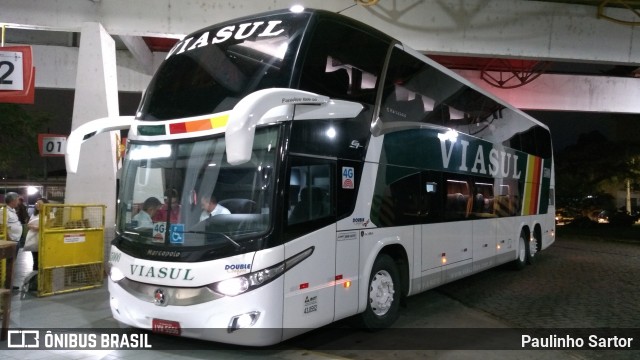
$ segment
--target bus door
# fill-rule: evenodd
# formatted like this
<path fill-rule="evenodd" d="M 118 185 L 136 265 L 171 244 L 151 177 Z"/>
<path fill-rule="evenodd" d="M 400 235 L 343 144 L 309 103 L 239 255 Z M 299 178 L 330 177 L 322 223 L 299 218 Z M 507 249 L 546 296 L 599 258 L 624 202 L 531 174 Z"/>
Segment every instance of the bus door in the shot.
<path fill-rule="evenodd" d="M 290 156 L 285 196 L 288 200 L 286 211 L 285 244 L 285 259 L 313 248 L 311 255 L 284 274 L 284 297 L 283 326 L 286 338 L 305 328 L 315 328 L 332 322 L 334 317 L 334 297 L 336 240 L 335 179 L 336 160 L 297 156 Z"/>

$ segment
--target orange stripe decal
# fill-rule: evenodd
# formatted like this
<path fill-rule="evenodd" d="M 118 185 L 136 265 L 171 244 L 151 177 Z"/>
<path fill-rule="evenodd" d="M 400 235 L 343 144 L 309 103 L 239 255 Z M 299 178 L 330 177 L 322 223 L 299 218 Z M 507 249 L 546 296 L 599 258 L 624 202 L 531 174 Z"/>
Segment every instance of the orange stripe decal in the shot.
<path fill-rule="evenodd" d="M 226 114 L 216 117 L 196 120 L 177 123 L 170 124 L 169 126 L 171 134 L 177 134 L 204 131 L 221 128 L 226 126 L 230 115 Z"/>

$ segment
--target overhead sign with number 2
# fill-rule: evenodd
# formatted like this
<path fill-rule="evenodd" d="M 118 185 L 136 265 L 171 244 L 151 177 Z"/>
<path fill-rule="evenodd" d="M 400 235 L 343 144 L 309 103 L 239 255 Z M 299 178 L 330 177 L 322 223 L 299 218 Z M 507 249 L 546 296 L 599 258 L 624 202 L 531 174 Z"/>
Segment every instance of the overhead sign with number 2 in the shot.
<path fill-rule="evenodd" d="M 0 51 L 0 90 L 24 90 L 23 77 L 23 56 L 22 52 L 6 51 Z"/>
<path fill-rule="evenodd" d="M 0 47 L 0 103 L 10 103 L 33 104 L 35 100 L 35 67 L 33 67 L 31 46 L 9 46 L 7 47 Z"/>

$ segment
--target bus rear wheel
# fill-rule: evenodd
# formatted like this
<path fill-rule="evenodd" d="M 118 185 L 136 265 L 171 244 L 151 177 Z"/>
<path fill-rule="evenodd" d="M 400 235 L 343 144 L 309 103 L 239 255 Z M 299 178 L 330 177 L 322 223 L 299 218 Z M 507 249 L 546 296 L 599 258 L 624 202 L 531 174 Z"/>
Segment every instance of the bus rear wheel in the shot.
<path fill-rule="evenodd" d="M 528 248 L 530 243 L 527 239 L 528 237 L 525 231 L 522 230 L 518 240 L 518 245 L 517 258 L 513 261 L 513 265 L 514 269 L 519 270 L 523 269 L 526 265 L 529 252 Z"/>
<path fill-rule="evenodd" d="M 370 275 L 366 310 L 360 316 L 361 324 L 365 329 L 373 330 L 390 327 L 397 320 L 399 313 L 400 294 L 401 292 L 399 272 L 395 263 L 391 257 L 385 254 L 381 254 L 376 258 Z"/>
<path fill-rule="evenodd" d="M 532 264 L 535 262 L 535 258 L 538 252 L 539 252 L 541 240 L 541 235 L 539 229 L 535 229 L 537 230 L 534 230 L 534 235 L 530 240 L 528 244 L 527 251 L 527 262 L 528 264 Z"/>

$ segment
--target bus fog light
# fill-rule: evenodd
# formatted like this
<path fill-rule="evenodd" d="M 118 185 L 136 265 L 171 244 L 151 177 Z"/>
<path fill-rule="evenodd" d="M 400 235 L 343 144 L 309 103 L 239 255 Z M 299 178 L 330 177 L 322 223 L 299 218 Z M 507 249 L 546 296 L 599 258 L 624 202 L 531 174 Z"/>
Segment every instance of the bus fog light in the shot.
<path fill-rule="evenodd" d="M 235 316 L 231 318 L 228 328 L 229 333 L 233 332 L 241 328 L 245 328 L 253 326 L 256 322 L 260 316 L 260 312 L 255 311 Z"/>
<path fill-rule="evenodd" d="M 123 272 L 121 270 L 114 266 L 112 266 L 109 273 L 109 276 L 112 281 L 116 283 L 123 279 L 125 276 Z"/>

